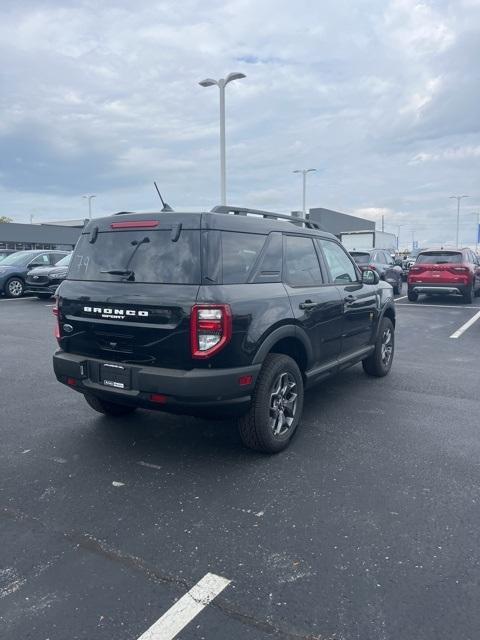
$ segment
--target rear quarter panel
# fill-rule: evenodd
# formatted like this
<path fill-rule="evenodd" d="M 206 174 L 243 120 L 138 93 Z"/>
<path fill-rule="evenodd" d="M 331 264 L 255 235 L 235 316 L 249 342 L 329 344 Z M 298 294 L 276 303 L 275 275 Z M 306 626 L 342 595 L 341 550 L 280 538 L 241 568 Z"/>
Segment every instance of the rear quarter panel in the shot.
<path fill-rule="evenodd" d="M 265 338 L 278 327 L 288 324 L 294 324 L 289 298 L 282 283 L 258 283 L 254 284 L 241 284 L 206 286 L 201 286 L 197 299 L 197 303 L 222 303 L 230 305 L 232 313 L 232 338 L 229 344 L 219 353 L 204 363 L 204 367 L 209 363 L 215 366 L 243 366 L 251 363 Z"/>

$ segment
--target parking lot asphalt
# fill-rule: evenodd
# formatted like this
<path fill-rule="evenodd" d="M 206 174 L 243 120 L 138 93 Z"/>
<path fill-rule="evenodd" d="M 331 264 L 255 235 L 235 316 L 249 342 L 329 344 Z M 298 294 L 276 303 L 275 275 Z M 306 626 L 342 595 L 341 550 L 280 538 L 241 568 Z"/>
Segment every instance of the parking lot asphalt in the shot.
<path fill-rule="evenodd" d="M 0 300 L 0 387 L 2 444 L 0 452 L 0 638 L 47 640 L 136 640 L 209 572 L 231 582 L 175 637 L 184 640 L 204 639 L 405 640 L 478 639 L 480 624 L 478 571 L 480 563 L 480 319 L 456 338 L 450 337 L 480 310 L 479 298 L 470 306 L 449 298 L 422 299 L 414 305 L 401 296 L 397 305 L 396 354 L 391 374 L 383 379 L 367 378 L 359 365 L 307 392 L 302 426 L 287 452 L 269 458 L 242 448 L 233 424 L 138 411 L 131 417 L 112 419 L 95 414 L 78 394 L 55 382 L 50 359 L 54 349 L 52 307 L 40 300 Z M 162 640 L 175 636 L 150 634 L 150 640 Z"/>

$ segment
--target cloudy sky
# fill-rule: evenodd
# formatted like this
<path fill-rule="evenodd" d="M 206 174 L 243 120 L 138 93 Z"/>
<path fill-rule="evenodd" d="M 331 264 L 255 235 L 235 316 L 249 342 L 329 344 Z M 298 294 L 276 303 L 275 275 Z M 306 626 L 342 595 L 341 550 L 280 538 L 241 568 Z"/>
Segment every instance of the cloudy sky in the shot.
<path fill-rule="evenodd" d="M 0 15 L 0 213 L 21 221 L 84 217 L 87 206 L 82 194 L 95 193 L 94 214 L 116 211 L 154 209 L 159 205 L 151 182 L 156 178 L 169 203 L 176 208 L 209 208 L 219 201 L 218 154 L 218 88 L 200 88 L 198 81 L 208 76 L 217 78 L 238 70 L 248 77 L 227 86 L 228 201 L 234 204 L 287 211 L 301 208 L 301 177 L 291 172 L 297 167 L 315 167 L 318 173 L 309 175 L 308 206 L 321 206 L 377 219 L 384 213 L 387 231 L 401 226 L 401 245 L 411 241 L 412 229 L 420 243 L 451 241 L 455 235 L 456 203 L 447 197 L 453 194 L 471 194 L 462 204 L 461 241 L 474 243 L 476 218 L 471 212 L 480 211 L 480 0 L 139 0 L 134 3 L 129 0 L 1 0 Z"/>

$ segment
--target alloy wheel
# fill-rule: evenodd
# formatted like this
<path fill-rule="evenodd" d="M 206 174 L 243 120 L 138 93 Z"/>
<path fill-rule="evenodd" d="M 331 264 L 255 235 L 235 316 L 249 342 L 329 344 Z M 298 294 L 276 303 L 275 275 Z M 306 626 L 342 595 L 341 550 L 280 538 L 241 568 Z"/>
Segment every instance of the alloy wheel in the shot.
<path fill-rule="evenodd" d="M 270 398 L 270 407 L 269 411 L 270 425 L 272 432 L 275 437 L 283 437 L 290 429 L 294 421 L 297 407 L 297 400 L 298 396 L 297 389 L 297 384 L 293 375 L 288 372 L 283 372 L 277 377 L 272 386 L 272 390 Z"/>
<path fill-rule="evenodd" d="M 22 294 L 23 290 L 23 288 L 21 282 L 17 280 L 13 280 L 9 283 L 8 288 L 9 294 L 13 297 L 18 297 Z"/>
<path fill-rule="evenodd" d="M 382 338 L 381 351 L 381 357 L 383 365 L 386 367 L 388 366 L 392 357 L 393 351 L 393 335 L 390 327 L 384 330 Z"/>

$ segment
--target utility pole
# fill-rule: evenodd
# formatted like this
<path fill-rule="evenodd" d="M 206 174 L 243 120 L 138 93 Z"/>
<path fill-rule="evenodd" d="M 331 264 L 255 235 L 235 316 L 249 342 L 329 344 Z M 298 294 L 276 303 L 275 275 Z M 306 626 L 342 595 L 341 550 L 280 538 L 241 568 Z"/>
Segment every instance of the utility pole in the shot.
<path fill-rule="evenodd" d="M 384 216 L 382 213 L 382 232 L 384 232 Z"/>

